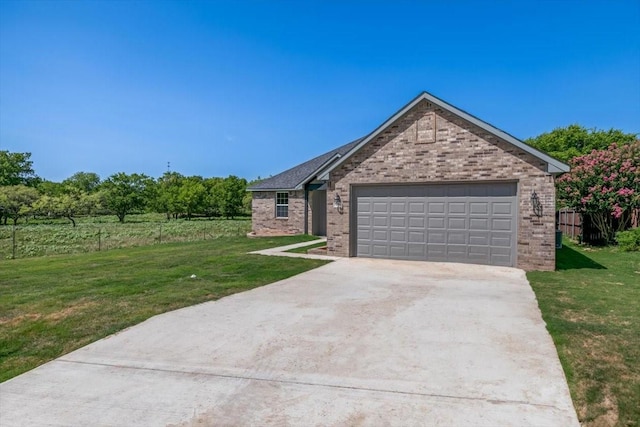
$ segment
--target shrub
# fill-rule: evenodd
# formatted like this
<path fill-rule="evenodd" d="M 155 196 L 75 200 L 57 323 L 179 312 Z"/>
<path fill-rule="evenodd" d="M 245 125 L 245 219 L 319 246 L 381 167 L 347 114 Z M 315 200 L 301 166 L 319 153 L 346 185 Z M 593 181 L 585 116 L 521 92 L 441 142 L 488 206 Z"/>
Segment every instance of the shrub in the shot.
<path fill-rule="evenodd" d="M 640 251 L 640 226 L 626 231 L 619 232 L 615 235 L 621 250 L 627 252 L 636 251 Z"/>

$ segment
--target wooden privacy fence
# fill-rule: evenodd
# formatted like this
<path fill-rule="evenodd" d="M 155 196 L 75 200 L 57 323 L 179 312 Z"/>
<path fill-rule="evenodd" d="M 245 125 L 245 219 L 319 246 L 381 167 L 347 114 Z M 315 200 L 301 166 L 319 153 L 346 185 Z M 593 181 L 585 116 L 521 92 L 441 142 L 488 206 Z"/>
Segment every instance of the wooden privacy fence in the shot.
<path fill-rule="evenodd" d="M 584 215 L 572 209 L 565 208 L 556 212 L 556 219 L 557 229 L 561 230 L 563 234 L 573 239 L 577 239 L 585 243 L 597 245 L 606 243 L 601 232 L 596 227 L 589 215 Z M 631 214 L 630 227 L 638 227 L 640 224 L 640 210 L 634 210 Z"/>
<path fill-rule="evenodd" d="M 557 228 L 562 231 L 563 235 L 571 237 L 573 239 L 582 234 L 582 216 L 577 212 L 573 210 L 567 209 L 562 209 L 556 212 L 556 218 Z"/>

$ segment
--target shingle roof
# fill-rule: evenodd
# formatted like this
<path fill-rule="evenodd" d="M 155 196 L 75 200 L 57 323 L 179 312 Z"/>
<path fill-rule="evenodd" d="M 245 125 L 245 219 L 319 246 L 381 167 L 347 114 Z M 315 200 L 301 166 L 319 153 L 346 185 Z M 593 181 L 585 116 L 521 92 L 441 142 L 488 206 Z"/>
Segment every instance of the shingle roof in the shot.
<path fill-rule="evenodd" d="M 323 169 L 327 167 L 341 156 L 348 152 L 360 142 L 364 138 L 360 138 L 342 146 L 285 171 L 269 178 L 263 180 L 247 189 L 251 191 L 288 190 L 299 189 L 319 172 L 321 168 Z"/>

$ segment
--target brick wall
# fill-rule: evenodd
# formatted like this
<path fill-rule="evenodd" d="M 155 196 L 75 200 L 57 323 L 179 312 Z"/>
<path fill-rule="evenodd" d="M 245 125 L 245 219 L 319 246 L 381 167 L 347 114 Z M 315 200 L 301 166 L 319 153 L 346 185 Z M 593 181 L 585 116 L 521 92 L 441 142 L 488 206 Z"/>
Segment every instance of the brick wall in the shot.
<path fill-rule="evenodd" d="M 327 207 L 328 254 L 340 256 L 349 256 L 350 184 L 466 182 L 509 180 L 518 182 L 518 200 L 517 266 L 526 270 L 553 270 L 555 266 L 555 190 L 552 176 L 545 172 L 547 166 L 542 161 L 472 124 L 423 100 L 338 168 L 331 173 L 329 193 L 339 192 L 343 202 L 343 213 L 339 214 L 331 206 Z M 534 189 L 543 205 L 543 216 L 539 218 L 533 215 L 530 198 Z"/>
<path fill-rule="evenodd" d="M 252 201 L 252 230 L 257 236 L 303 234 L 304 232 L 304 214 L 305 204 L 304 191 L 289 191 L 289 201 L 288 218 L 276 218 L 276 211 L 275 207 L 276 199 L 276 192 L 253 192 Z"/>

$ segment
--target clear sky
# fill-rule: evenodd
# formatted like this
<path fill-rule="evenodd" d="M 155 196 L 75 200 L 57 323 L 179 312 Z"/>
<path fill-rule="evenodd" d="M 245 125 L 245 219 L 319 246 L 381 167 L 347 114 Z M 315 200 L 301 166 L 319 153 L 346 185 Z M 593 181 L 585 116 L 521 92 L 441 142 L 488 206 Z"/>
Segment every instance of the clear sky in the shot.
<path fill-rule="evenodd" d="M 593 128 L 640 132 L 640 1 L 541 0 L 537 1 L 222 1 L 114 0 L 108 1 L 0 0 L 0 150 L 31 152 L 37 175 L 57 182 L 79 171 L 96 172 L 103 178 L 120 171 L 158 177 L 168 169 L 188 175 L 217 176 L 236 175 L 250 179 L 272 175 L 370 132 L 415 96 L 424 90 L 522 139 L 574 123 Z"/>

